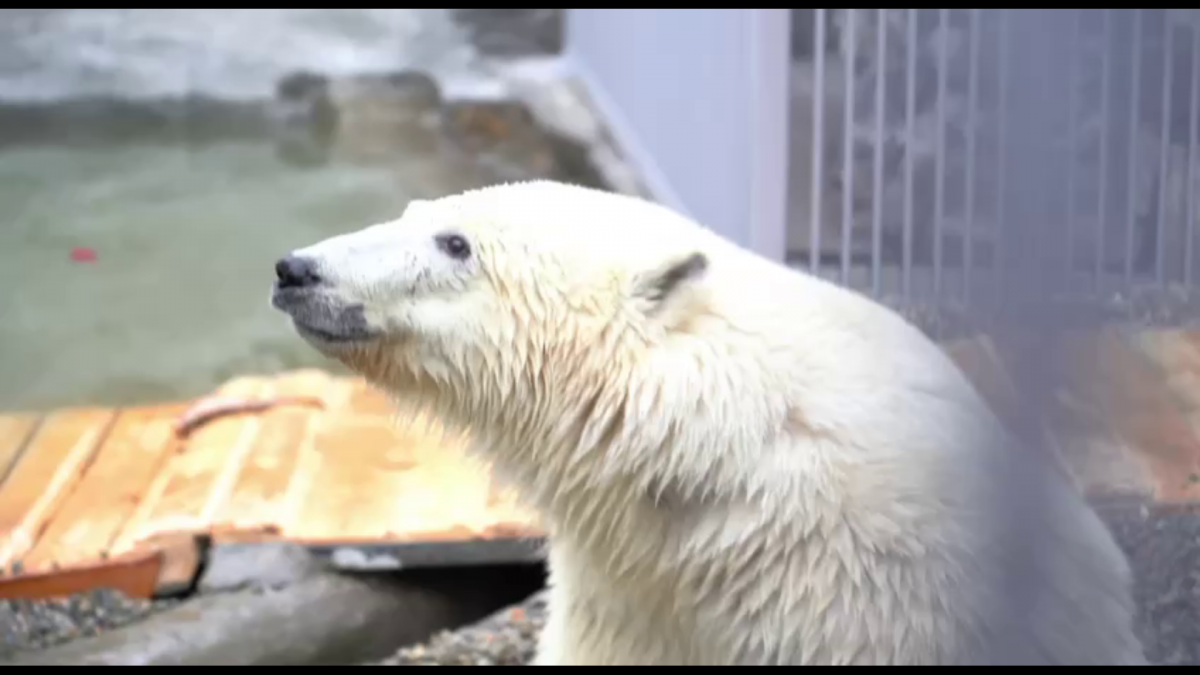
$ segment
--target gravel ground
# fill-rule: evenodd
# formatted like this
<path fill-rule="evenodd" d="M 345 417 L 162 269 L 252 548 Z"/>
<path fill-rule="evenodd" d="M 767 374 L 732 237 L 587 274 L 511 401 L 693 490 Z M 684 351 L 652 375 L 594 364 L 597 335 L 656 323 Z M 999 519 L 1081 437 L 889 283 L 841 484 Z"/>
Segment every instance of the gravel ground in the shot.
<path fill-rule="evenodd" d="M 1153 508 L 1136 500 L 1119 500 L 1098 505 L 1100 513 L 1129 557 L 1135 578 L 1135 596 L 1139 606 L 1138 629 L 1148 657 L 1153 663 L 1163 665 L 1200 665 L 1200 505 L 1183 508 Z"/>
<path fill-rule="evenodd" d="M 1136 500 L 1109 500 L 1097 506 L 1130 560 L 1136 579 L 1135 595 L 1139 606 L 1138 629 L 1151 663 L 1162 665 L 1200 665 L 1200 506 L 1187 509 L 1154 509 Z M 456 631 L 439 634 L 426 644 L 410 647 L 375 665 L 528 665 L 533 655 L 537 637 L 545 617 L 545 596 L 539 593 L 525 603 L 502 611 L 477 624 Z"/>
<path fill-rule="evenodd" d="M 1136 581 L 1135 593 L 1139 606 L 1138 629 L 1151 662 L 1162 665 L 1200 665 L 1200 506 L 1183 509 L 1153 508 L 1137 500 L 1125 499 L 1098 503 L 1100 512 L 1132 562 Z M 177 602 L 173 600 L 149 602 L 129 599 L 113 591 L 99 591 L 52 602 L 0 601 L 0 660 L 19 650 L 33 650 L 116 628 L 140 620 Z M 538 593 L 522 604 L 507 608 L 476 624 L 438 634 L 427 643 L 402 649 L 395 655 L 373 665 L 527 665 L 533 657 L 536 641 L 545 620 L 545 593 Z"/>
<path fill-rule="evenodd" d="M 435 636 L 429 643 L 405 648 L 392 657 L 373 665 L 508 666 L 529 664 L 533 657 L 537 638 L 544 624 L 545 612 L 545 595 L 542 591 L 523 603 L 503 610 L 480 622 L 456 631 L 445 631 Z"/>
<path fill-rule="evenodd" d="M 0 600 L 0 658 L 7 658 L 21 651 L 33 651 L 75 639 L 91 636 L 138 621 L 156 612 L 177 604 L 175 600 L 162 600 L 150 601 L 131 599 L 116 591 L 103 589 L 57 600 L 45 601 L 15 600 Z"/>

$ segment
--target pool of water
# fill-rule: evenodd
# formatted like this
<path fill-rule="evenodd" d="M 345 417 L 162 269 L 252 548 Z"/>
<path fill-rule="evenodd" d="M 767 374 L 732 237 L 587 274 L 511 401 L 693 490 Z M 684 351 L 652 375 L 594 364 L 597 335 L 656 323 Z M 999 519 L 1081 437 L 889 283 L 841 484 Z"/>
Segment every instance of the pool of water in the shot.
<path fill-rule="evenodd" d="M 282 160 L 274 140 L 198 145 L 148 141 L 150 134 L 115 135 L 86 116 L 41 117 L 51 127 L 33 140 L 13 123 L 0 128 L 0 360 L 0 411 L 80 405 L 149 403 L 200 396 L 232 376 L 309 366 L 338 370 L 295 336 L 285 318 L 267 305 L 274 260 L 293 248 L 399 215 L 410 199 L 449 193 L 495 180 L 475 159 L 455 161 L 438 152 L 396 146 L 395 157 L 363 166 L 361 157 L 342 157 L 322 166 L 304 167 Z M 479 16 L 469 35 L 456 17 L 467 9 L 0 9 L 0 104 L 39 102 L 75 112 L 82 97 L 109 95 L 131 103 L 198 93 L 223 101 L 260 101 L 271 96 L 278 78 L 299 68 L 335 75 L 414 69 L 434 75 L 448 97 L 493 97 L 503 93 L 471 35 L 498 28 Z M 72 250 L 82 247 L 95 252 L 95 260 L 73 260 Z M 498 27 L 522 33 L 535 16 Z"/>
<path fill-rule="evenodd" d="M 304 366 L 333 367 L 294 336 L 284 318 L 267 305 L 274 259 L 289 249 L 399 214 L 411 197 L 392 169 L 340 165 L 301 169 L 280 161 L 271 142 L 190 148 L 179 146 L 111 147 L 102 149 L 34 148 L 0 153 L 0 405 L 0 410 L 37 409 L 76 404 L 123 404 L 169 400 L 202 394 L 230 376 Z M 95 261 L 73 261 L 72 250 L 78 246 L 95 250 Z"/>

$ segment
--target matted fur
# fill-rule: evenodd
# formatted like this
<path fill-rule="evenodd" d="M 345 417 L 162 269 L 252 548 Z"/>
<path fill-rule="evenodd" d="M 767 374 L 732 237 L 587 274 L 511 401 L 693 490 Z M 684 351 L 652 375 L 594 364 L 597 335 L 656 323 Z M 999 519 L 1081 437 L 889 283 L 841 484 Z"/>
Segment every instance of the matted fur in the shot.
<path fill-rule="evenodd" d="M 331 343 L 307 335 L 315 346 L 391 392 L 404 408 L 430 411 L 450 428 L 470 433 L 473 448 L 495 466 L 544 518 L 550 541 L 551 601 L 538 664 L 1139 664 L 1143 657 L 1133 632 L 1129 566 L 1102 523 L 1063 479 L 1019 453 L 970 384 L 939 348 L 895 314 L 862 296 L 751 254 L 663 207 L 631 198 L 546 181 L 492 187 L 410 206 L 399 220 L 324 241 L 295 253 L 314 259 L 323 284 L 311 297 L 327 314 L 355 306 L 378 337 L 369 343 Z M 436 236 L 460 233 L 473 249 L 464 261 L 439 251 Z"/>

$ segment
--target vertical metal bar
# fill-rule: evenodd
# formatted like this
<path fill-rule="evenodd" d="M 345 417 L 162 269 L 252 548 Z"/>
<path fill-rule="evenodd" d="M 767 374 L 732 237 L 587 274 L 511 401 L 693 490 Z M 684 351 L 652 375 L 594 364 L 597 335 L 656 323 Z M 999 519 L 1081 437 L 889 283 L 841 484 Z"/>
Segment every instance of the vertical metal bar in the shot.
<path fill-rule="evenodd" d="M 915 128 L 916 116 L 917 69 L 918 9 L 909 8 L 906 41 L 906 115 L 905 172 L 903 234 L 903 260 L 902 264 L 903 292 L 905 300 L 911 300 L 912 272 L 912 249 L 914 210 L 914 193 L 916 132 Z"/>
<path fill-rule="evenodd" d="M 1190 285 L 1192 281 L 1193 254 L 1195 209 L 1194 178 L 1197 144 L 1197 125 L 1200 120 L 1200 74 L 1200 30 L 1193 26 L 1192 35 L 1191 84 L 1188 114 L 1188 138 L 1186 180 L 1184 192 L 1185 196 L 1185 284 Z"/>
<path fill-rule="evenodd" d="M 1100 114 L 1098 122 L 1099 146 L 1099 182 L 1097 198 L 1097 236 L 1095 268 L 1094 290 L 1098 292 L 1102 287 L 1106 255 L 1106 242 L 1108 215 L 1108 185 L 1109 169 L 1108 165 L 1110 106 L 1111 61 L 1113 49 L 1116 44 L 1116 22 L 1112 21 L 1111 15 L 1114 9 L 1101 9 L 1101 61 Z"/>
<path fill-rule="evenodd" d="M 1066 139 L 1065 189 L 1066 195 L 1066 250 L 1065 273 L 1066 279 L 1065 290 L 1070 291 L 1075 264 L 1076 192 L 1076 183 L 1077 145 L 1078 141 L 1077 124 L 1078 111 L 1079 44 L 1082 31 L 1083 13 L 1080 9 L 1066 10 L 1075 13 L 1072 21 L 1068 42 L 1069 49 L 1067 82 L 1068 92 Z"/>
<path fill-rule="evenodd" d="M 935 151 L 936 155 L 934 230 L 934 298 L 940 298 L 943 267 L 944 212 L 945 202 L 946 150 L 945 146 L 946 102 L 948 95 L 949 63 L 949 8 L 938 9 L 938 64 L 937 69 L 938 75 L 935 126 L 936 130 Z"/>
<path fill-rule="evenodd" d="M 1135 254 L 1135 234 L 1137 222 L 1137 190 L 1140 164 L 1139 123 L 1140 112 L 1139 99 L 1141 90 L 1140 83 L 1142 15 L 1138 8 L 1133 8 L 1133 15 L 1131 45 L 1131 90 L 1129 99 L 1130 113 L 1128 148 L 1128 159 L 1126 224 L 1125 279 L 1127 283 L 1132 282 Z"/>
<path fill-rule="evenodd" d="M 822 197 L 824 185 L 823 172 L 824 167 L 823 152 L 825 93 L 826 9 L 817 7 L 814 11 L 814 46 L 812 106 L 813 124 L 811 139 L 811 163 L 810 224 L 810 271 L 814 274 L 819 274 L 820 268 L 822 215 Z"/>
<path fill-rule="evenodd" d="M 975 217 L 975 174 L 977 149 L 979 94 L 979 55 L 981 39 L 980 25 L 982 9 L 973 8 L 968 10 L 969 14 L 968 40 L 969 48 L 967 131 L 967 146 L 964 233 L 964 297 L 969 300 L 971 293 L 971 279 L 973 264 Z"/>
<path fill-rule="evenodd" d="M 1170 142 L 1171 105 L 1172 101 L 1171 90 L 1173 78 L 1173 31 L 1169 17 L 1164 17 L 1164 63 L 1161 123 L 1161 153 L 1159 169 L 1157 202 L 1158 206 L 1155 226 L 1157 230 L 1155 260 L 1157 282 L 1161 285 L 1165 283 L 1165 249 L 1167 210 L 1166 205 L 1169 183 L 1171 147 Z"/>
<path fill-rule="evenodd" d="M 1007 89 L 1009 73 L 1008 55 L 1009 43 L 1009 18 L 1005 9 L 999 9 L 999 55 L 998 102 L 997 159 L 999 166 L 997 174 L 996 230 L 994 260 L 994 291 L 998 297 L 1003 295 L 1005 286 L 1003 275 L 1004 257 L 1007 248 L 1005 244 L 1006 232 L 1008 150 L 1007 146 L 1008 102 L 1008 93 Z"/>
<path fill-rule="evenodd" d="M 873 197 L 872 246 L 872 293 L 876 298 L 880 297 L 881 291 L 882 225 L 883 205 L 883 176 L 885 133 L 887 61 L 886 48 L 888 9 L 878 9 L 879 16 L 876 39 L 877 65 L 875 88 L 875 109 Z"/>
<path fill-rule="evenodd" d="M 845 118 L 843 127 L 842 204 L 841 243 L 841 281 L 843 285 L 850 285 L 852 237 L 854 221 L 854 165 L 855 111 L 857 71 L 856 67 L 858 40 L 857 31 L 858 9 L 845 9 L 847 16 L 845 33 L 842 37 L 845 48 Z"/>

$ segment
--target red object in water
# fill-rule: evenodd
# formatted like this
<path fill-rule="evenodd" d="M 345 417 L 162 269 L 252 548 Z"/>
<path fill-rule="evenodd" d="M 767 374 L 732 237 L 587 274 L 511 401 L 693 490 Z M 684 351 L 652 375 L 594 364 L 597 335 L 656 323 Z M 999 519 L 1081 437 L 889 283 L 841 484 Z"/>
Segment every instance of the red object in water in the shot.
<path fill-rule="evenodd" d="M 79 262 L 94 262 L 97 258 L 97 254 L 95 250 L 89 247 L 76 247 L 72 249 L 70 256 L 72 261 Z"/>

